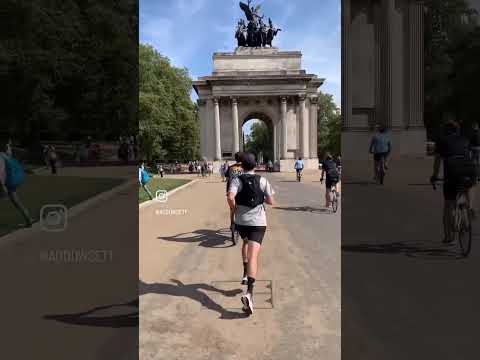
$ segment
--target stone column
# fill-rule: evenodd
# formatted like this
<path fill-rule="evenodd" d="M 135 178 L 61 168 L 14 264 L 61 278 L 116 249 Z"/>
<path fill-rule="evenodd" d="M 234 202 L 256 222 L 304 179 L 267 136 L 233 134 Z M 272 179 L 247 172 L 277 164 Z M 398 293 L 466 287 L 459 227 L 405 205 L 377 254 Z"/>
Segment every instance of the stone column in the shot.
<path fill-rule="evenodd" d="M 273 129 L 273 160 L 274 162 L 277 161 L 278 157 L 277 156 L 277 125 L 275 122 L 273 125 L 272 123 Z"/>
<path fill-rule="evenodd" d="M 238 116 L 238 109 L 237 100 L 236 98 L 232 98 L 232 118 L 233 130 L 232 135 L 233 133 L 233 138 L 232 145 L 233 143 L 232 153 L 232 157 L 235 153 L 239 152 L 240 147 L 239 146 L 239 137 Z"/>
<path fill-rule="evenodd" d="M 387 126 L 387 128 L 391 128 L 392 124 L 392 102 L 393 98 L 392 75 L 392 54 L 393 46 L 392 41 L 393 11 L 395 11 L 395 7 L 394 0 L 384 0 L 382 4 L 383 6 L 381 13 L 382 13 L 382 26 L 381 31 L 382 37 L 381 41 L 382 61 L 382 76 L 383 84 L 382 88 L 383 100 L 382 105 L 383 115 L 382 113 L 383 119 L 379 119 L 379 122 Z"/>
<path fill-rule="evenodd" d="M 305 95 L 301 95 L 299 98 L 299 110 L 301 129 L 301 156 L 305 159 L 309 158 L 309 139 L 308 134 L 309 129 L 308 118 L 305 101 L 306 99 Z"/>
<path fill-rule="evenodd" d="M 220 127 L 220 118 L 219 105 L 219 101 L 218 97 L 213 99 L 214 105 L 214 117 L 215 139 L 215 156 L 214 160 L 220 161 L 222 157 L 221 148 L 221 143 L 220 136 L 221 138 Z"/>
<path fill-rule="evenodd" d="M 408 105 L 409 113 L 407 127 L 424 127 L 423 115 L 424 105 L 424 42 L 424 6 L 423 1 L 413 1 L 409 4 L 408 21 L 409 45 L 409 83 L 408 97 L 409 107 Z"/>
<path fill-rule="evenodd" d="M 198 99 L 197 101 L 198 107 L 198 118 L 200 130 L 200 150 L 201 156 L 202 158 L 207 156 L 207 129 L 206 106 L 206 100 L 202 99 Z"/>
<path fill-rule="evenodd" d="M 281 100 L 281 126 L 282 130 L 281 153 L 281 159 L 287 159 L 288 145 L 288 138 L 287 117 L 287 101 L 286 97 L 282 97 Z"/>
<path fill-rule="evenodd" d="M 342 129 L 348 129 L 351 125 L 352 110 L 351 93 L 351 58 L 351 45 L 350 41 L 351 25 L 351 1 L 355 0 L 342 0 L 342 73 L 341 77 L 342 85 L 342 100 L 341 98 L 342 106 Z"/>
<path fill-rule="evenodd" d="M 318 156 L 317 146 L 318 142 L 318 107 L 317 105 L 318 101 L 318 97 L 314 96 L 315 97 L 310 97 L 310 109 L 309 107 L 310 112 L 309 116 L 310 124 L 310 158 L 315 160 Z"/>

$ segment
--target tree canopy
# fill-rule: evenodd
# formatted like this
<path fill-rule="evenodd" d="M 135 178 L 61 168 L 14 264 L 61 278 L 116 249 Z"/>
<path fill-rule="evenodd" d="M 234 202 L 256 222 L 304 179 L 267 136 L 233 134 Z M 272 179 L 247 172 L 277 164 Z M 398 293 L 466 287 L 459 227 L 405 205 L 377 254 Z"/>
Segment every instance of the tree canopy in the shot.
<path fill-rule="evenodd" d="M 182 69 L 172 66 L 168 58 L 161 55 L 151 46 L 140 44 L 139 57 L 140 78 L 139 83 L 139 140 L 141 153 L 146 160 L 179 161 L 186 161 L 198 158 L 199 136 L 196 105 L 191 102 L 190 95 L 192 82 L 187 69 Z"/>
<path fill-rule="evenodd" d="M 340 155 L 341 151 L 341 117 L 333 100 L 333 95 L 322 93 L 320 92 L 318 96 L 318 132 L 317 136 L 318 140 L 318 155 L 321 159 L 328 151 L 333 155 Z"/>
<path fill-rule="evenodd" d="M 114 1 L 54 0 L 22 1 L 3 0 L 2 7 L 3 20 L 0 24 L 1 41 L 0 50 L 0 81 L 3 88 L 0 131 L 9 133 L 19 139 L 37 137 L 53 139 L 74 139 L 89 135 L 99 138 L 113 137 L 126 133 L 137 133 L 137 47 L 138 5 L 135 0 Z"/>
<path fill-rule="evenodd" d="M 480 33 L 476 13 L 466 0 L 428 0 L 424 3 L 426 7 L 425 18 L 425 124 L 431 137 L 435 133 L 445 120 L 452 117 L 467 125 L 474 121 L 478 121 L 479 110 L 476 101 L 477 85 L 480 79 L 480 67 L 478 63 L 480 51 Z"/>
<path fill-rule="evenodd" d="M 259 154 L 262 153 L 264 161 L 273 160 L 273 140 L 271 132 L 266 123 L 262 121 L 257 122 L 253 123 L 250 135 L 246 138 L 245 151 L 249 152 L 255 155 L 256 159 L 259 160 Z"/>

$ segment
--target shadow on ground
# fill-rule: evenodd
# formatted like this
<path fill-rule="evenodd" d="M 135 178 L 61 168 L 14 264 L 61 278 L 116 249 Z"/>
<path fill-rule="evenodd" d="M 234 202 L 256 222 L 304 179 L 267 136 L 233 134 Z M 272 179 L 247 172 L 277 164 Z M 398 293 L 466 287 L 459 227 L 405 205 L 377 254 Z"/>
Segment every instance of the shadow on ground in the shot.
<path fill-rule="evenodd" d="M 168 237 L 158 237 L 158 239 L 167 241 L 171 241 L 185 243 L 190 243 L 199 242 L 198 246 L 213 248 L 225 248 L 230 247 L 235 245 L 231 240 L 231 232 L 229 228 L 221 228 L 223 229 L 216 230 L 202 229 L 187 233 L 182 233 L 174 236 Z"/>
<path fill-rule="evenodd" d="M 325 208 L 319 208 L 308 206 L 300 206 L 298 207 L 274 207 L 273 209 L 283 210 L 287 211 L 304 212 L 308 212 L 326 214 L 332 214 L 332 210 Z"/>
<path fill-rule="evenodd" d="M 96 307 L 88 311 L 78 313 L 46 315 L 43 317 L 48 320 L 52 320 L 73 325 L 78 325 L 100 327 L 120 328 L 125 327 L 138 327 L 139 320 L 138 315 L 139 315 L 138 310 L 139 303 L 138 298 L 129 302 Z M 124 307 L 124 314 L 116 315 L 101 315 L 102 312 L 114 311 L 116 312 Z"/>
<path fill-rule="evenodd" d="M 140 280 L 139 285 L 139 296 L 150 293 L 184 297 L 191 299 L 198 302 L 203 306 L 208 309 L 219 313 L 221 319 L 229 320 L 234 319 L 245 318 L 249 316 L 244 313 L 235 312 L 227 310 L 217 303 L 212 300 L 208 295 L 201 291 L 202 290 L 216 292 L 228 297 L 234 297 L 243 291 L 241 289 L 227 290 L 223 290 L 204 283 L 185 284 L 180 281 L 175 279 L 170 279 L 173 284 L 167 283 L 157 283 L 147 284 Z"/>
<path fill-rule="evenodd" d="M 455 245 L 444 245 L 432 246 L 432 242 L 420 242 L 397 242 L 385 244 L 369 244 L 347 245 L 342 245 L 342 251 L 348 252 L 361 253 L 392 254 L 403 254 L 410 257 L 429 259 L 451 259 L 449 260 L 464 259 L 460 252 L 456 249 Z"/>

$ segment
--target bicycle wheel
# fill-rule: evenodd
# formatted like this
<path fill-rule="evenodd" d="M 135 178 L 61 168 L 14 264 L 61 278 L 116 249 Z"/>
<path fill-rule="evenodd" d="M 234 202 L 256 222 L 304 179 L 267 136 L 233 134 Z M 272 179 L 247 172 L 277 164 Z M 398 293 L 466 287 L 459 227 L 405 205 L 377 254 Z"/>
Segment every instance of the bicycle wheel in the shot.
<path fill-rule="evenodd" d="M 464 205 L 459 206 L 457 210 L 456 229 L 458 236 L 458 240 L 461 252 L 464 257 L 468 256 L 471 250 L 471 246 L 472 236 L 470 215 L 468 207 Z"/>
<path fill-rule="evenodd" d="M 335 214 L 338 209 L 338 202 L 337 195 L 335 190 L 333 190 L 332 193 L 332 197 L 331 201 L 332 205 L 332 210 Z"/>

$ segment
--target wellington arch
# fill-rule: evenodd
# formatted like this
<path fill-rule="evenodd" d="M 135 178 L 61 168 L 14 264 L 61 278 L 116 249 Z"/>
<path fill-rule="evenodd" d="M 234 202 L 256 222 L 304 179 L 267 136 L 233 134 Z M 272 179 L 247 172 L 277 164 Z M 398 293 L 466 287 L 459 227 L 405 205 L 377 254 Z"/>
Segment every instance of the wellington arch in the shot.
<path fill-rule="evenodd" d="M 213 53 L 213 74 L 202 77 L 192 83 L 198 96 L 201 157 L 214 162 L 216 168 L 223 160 L 231 160 L 235 152 L 242 150 L 242 126 L 248 119 L 257 118 L 263 120 L 272 133 L 274 162 L 280 171 L 293 171 L 294 158 L 303 157 L 306 169 L 318 169 L 317 142 L 317 123 L 318 91 L 324 80 L 313 74 L 308 74 L 302 67 L 301 59 L 303 55 L 298 51 L 281 51 L 276 48 L 253 48 L 239 47 L 232 53 Z"/>

